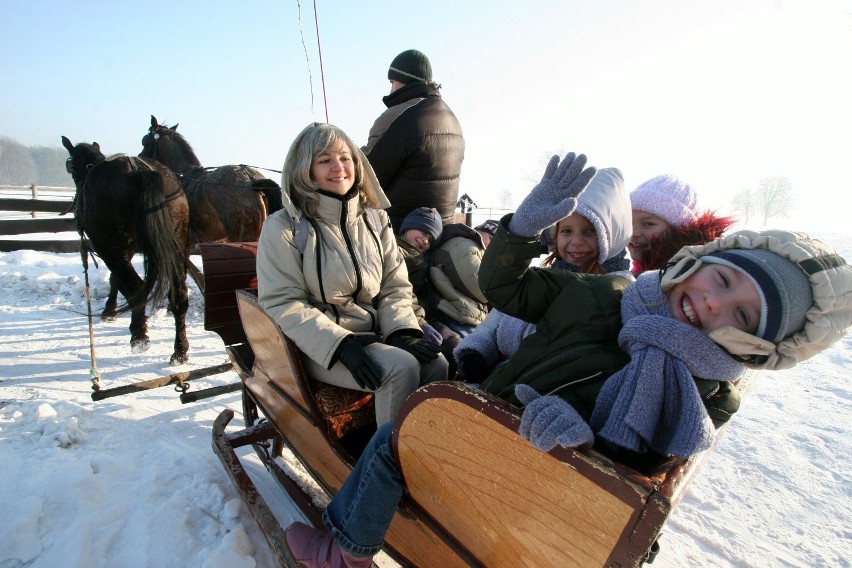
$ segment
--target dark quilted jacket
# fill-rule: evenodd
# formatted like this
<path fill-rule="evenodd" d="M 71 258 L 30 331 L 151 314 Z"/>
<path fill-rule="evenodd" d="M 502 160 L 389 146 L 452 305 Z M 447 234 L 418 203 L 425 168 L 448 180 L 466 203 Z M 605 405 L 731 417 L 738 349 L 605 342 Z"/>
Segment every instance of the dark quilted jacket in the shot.
<path fill-rule="evenodd" d="M 424 98 L 400 114 L 369 150 L 367 156 L 391 205 L 387 212 L 396 233 L 404 217 L 416 207 L 435 207 L 446 224 L 452 222 L 459 191 L 459 182 L 465 146 L 461 127 L 456 117 L 433 85 L 412 84 L 398 90 L 385 98 L 386 104 L 391 107 L 419 97 Z"/>

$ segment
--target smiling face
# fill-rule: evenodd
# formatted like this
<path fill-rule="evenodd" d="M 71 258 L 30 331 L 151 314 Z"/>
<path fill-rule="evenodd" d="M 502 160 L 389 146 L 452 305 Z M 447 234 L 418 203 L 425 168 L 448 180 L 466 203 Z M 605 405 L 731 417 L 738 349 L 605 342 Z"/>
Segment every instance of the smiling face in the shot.
<path fill-rule="evenodd" d="M 317 184 L 318 188 L 337 195 L 344 195 L 351 189 L 355 182 L 355 166 L 350 150 L 343 141 L 336 141 L 313 159 L 310 171 L 311 179 Z"/>
<path fill-rule="evenodd" d="M 599 252 L 599 245 L 596 230 L 593 224 L 579 213 L 574 213 L 559 222 L 556 229 L 556 252 L 561 259 L 582 268 L 588 264 L 598 260 Z"/>
<path fill-rule="evenodd" d="M 739 270 L 724 265 L 714 264 L 704 264 L 693 274 L 685 280 L 677 284 L 670 290 L 667 302 L 675 319 L 684 323 L 690 324 L 706 333 L 725 326 L 731 326 L 751 334 L 755 333 L 760 322 L 761 302 L 757 289 L 749 277 Z"/>
<path fill-rule="evenodd" d="M 409 229 L 401 236 L 410 244 L 422 253 L 427 251 L 430 249 L 432 241 L 430 235 L 418 229 Z"/>
<path fill-rule="evenodd" d="M 674 227 L 668 222 L 657 216 L 647 212 L 633 209 L 632 214 L 632 234 L 628 246 L 628 251 L 630 255 L 634 260 L 639 258 L 643 252 L 650 249 L 650 242 L 652 238 L 661 236 L 673 231 Z"/>

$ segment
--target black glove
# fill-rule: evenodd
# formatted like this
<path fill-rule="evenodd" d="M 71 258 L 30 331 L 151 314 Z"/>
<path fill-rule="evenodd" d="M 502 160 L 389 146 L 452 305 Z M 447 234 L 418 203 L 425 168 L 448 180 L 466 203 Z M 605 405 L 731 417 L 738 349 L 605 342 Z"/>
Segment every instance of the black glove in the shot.
<path fill-rule="evenodd" d="M 490 373 L 490 369 L 483 355 L 475 351 L 466 351 L 457 358 L 457 371 L 467 382 L 474 383 L 481 383 Z"/>
<path fill-rule="evenodd" d="M 420 339 L 404 333 L 396 332 L 386 339 L 387 344 L 409 352 L 422 363 L 427 363 L 437 358 L 441 351 L 440 346 L 426 339 Z"/>
<path fill-rule="evenodd" d="M 337 352 L 337 359 L 349 370 L 360 387 L 373 391 L 381 386 L 382 371 L 368 353 L 363 345 L 353 337 L 349 336 L 340 345 Z"/>

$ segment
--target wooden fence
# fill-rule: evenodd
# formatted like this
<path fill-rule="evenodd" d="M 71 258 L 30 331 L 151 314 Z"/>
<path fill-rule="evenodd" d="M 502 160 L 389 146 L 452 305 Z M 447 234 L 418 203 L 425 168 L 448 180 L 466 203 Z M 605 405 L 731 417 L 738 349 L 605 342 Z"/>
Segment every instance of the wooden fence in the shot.
<path fill-rule="evenodd" d="M 10 239 L 5 237 L 21 235 L 34 235 L 42 233 L 77 233 L 73 214 L 70 210 L 75 189 L 67 187 L 0 185 L 0 212 L 4 212 L 0 218 L 0 252 L 8 252 L 16 250 L 27 249 L 45 252 L 78 252 L 80 248 L 80 238 L 50 239 Z"/>
<path fill-rule="evenodd" d="M 78 252 L 80 248 L 80 238 L 68 236 L 64 239 L 10 239 L 6 237 L 18 235 L 32 235 L 44 233 L 77 233 L 73 214 L 70 210 L 75 189 L 70 187 L 0 185 L 0 252 L 7 252 L 25 249 L 47 252 Z M 511 210 L 505 209 L 479 208 L 465 204 L 460 200 L 454 221 L 474 226 L 488 219 L 498 219 Z"/>

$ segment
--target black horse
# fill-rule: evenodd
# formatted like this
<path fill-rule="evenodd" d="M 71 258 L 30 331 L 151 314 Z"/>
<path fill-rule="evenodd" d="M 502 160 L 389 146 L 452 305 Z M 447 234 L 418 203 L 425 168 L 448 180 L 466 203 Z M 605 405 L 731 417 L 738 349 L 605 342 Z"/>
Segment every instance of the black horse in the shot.
<path fill-rule="evenodd" d="M 159 124 L 152 114 L 150 130 L 142 139 L 143 150 L 138 156 L 158 160 L 179 175 L 188 198 L 190 207 L 190 227 L 189 231 L 191 244 L 202 242 L 226 242 L 257 241 L 265 218 L 282 207 L 280 186 L 253 168 L 243 165 L 228 165 L 211 168 L 202 167 L 191 146 L 182 135 L 177 132 L 177 123 L 172 127 Z"/>
<path fill-rule="evenodd" d="M 188 307 L 187 274 L 189 208 L 187 198 L 177 177 L 172 171 L 155 161 L 122 155 L 106 158 L 97 143 L 82 143 L 75 145 L 63 135 L 62 143 L 69 153 L 67 168 L 76 185 L 75 214 L 78 231 L 87 237 L 91 247 L 110 270 L 110 287 L 121 292 L 128 304 L 120 311 L 131 311 L 131 349 L 138 354 L 149 347 L 145 307 L 149 302 L 158 304 L 166 300 L 175 320 L 175 342 L 170 364 L 181 364 L 189 360 L 185 318 Z M 141 279 L 130 263 L 135 252 L 144 254 L 145 279 Z M 103 315 L 109 316 L 109 300 Z"/>

